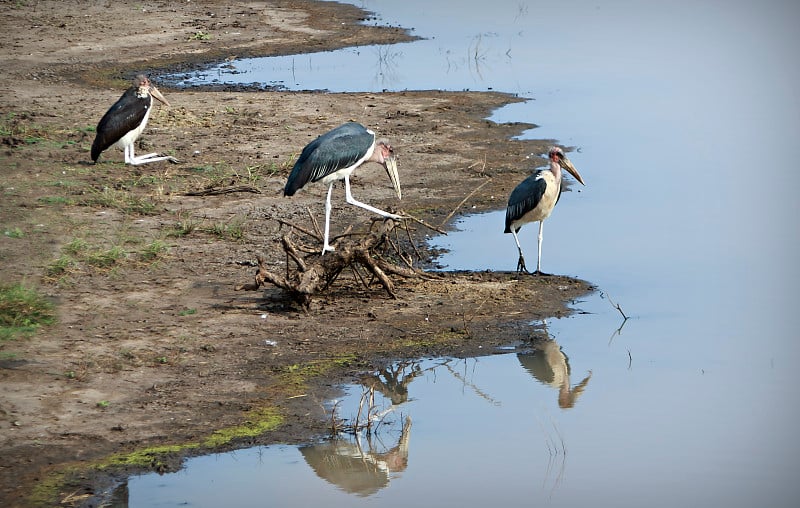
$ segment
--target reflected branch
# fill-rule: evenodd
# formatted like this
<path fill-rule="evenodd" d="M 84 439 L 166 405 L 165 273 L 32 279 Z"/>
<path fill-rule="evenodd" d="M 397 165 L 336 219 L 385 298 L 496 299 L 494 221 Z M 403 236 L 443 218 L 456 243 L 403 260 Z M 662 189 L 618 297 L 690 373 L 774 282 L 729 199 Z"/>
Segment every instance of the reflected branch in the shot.
<path fill-rule="evenodd" d="M 457 379 L 462 382 L 464 386 L 471 388 L 478 396 L 484 399 L 493 405 L 500 406 L 501 402 L 495 399 L 491 396 L 482 390 L 473 383 L 467 381 L 466 376 L 464 376 L 455 371 L 449 364 L 449 361 L 443 364 L 446 369 Z"/>

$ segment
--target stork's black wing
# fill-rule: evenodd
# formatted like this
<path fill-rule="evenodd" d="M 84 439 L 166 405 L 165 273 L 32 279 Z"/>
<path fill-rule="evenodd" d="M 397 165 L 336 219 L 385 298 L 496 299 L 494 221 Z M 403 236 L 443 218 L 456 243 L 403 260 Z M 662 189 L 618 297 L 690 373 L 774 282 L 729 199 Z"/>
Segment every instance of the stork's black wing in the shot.
<path fill-rule="evenodd" d="M 126 134 L 137 127 L 144 118 L 151 101 L 150 96 L 140 98 L 136 96 L 137 88 L 131 86 L 105 114 L 101 119 L 96 129 L 96 136 L 91 147 L 91 159 L 96 162 L 101 153 L 118 141 Z"/>
<path fill-rule="evenodd" d="M 519 184 L 512 192 L 509 198 L 506 214 L 505 227 L 505 233 L 511 233 L 510 224 L 519 219 L 528 212 L 532 210 L 537 206 L 545 192 L 547 184 L 544 178 L 541 178 L 541 171 L 537 172 L 528 177 Z"/>
<path fill-rule="evenodd" d="M 355 122 L 348 122 L 318 137 L 304 148 L 294 166 L 287 180 L 283 195 L 291 196 L 308 182 L 315 182 L 339 170 L 353 166 L 366 155 L 373 143 L 375 136 L 362 125 Z"/>

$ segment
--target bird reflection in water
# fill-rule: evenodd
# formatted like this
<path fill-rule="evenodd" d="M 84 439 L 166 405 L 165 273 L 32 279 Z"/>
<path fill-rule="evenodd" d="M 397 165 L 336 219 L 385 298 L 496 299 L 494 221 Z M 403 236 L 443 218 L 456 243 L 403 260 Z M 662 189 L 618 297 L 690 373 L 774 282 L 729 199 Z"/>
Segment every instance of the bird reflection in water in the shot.
<path fill-rule="evenodd" d="M 586 377 L 573 387 L 570 382 L 570 368 L 568 358 L 563 352 L 560 345 L 549 336 L 545 328 L 543 336 L 534 337 L 531 352 L 517 354 L 518 359 L 523 368 L 537 380 L 558 390 L 558 403 L 560 408 L 565 409 L 572 408 L 587 386 L 592 374 L 590 370 Z"/>
<path fill-rule="evenodd" d="M 367 434 L 363 444 L 361 434 L 357 433 L 351 437 L 338 437 L 332 440 L 300 448 L 301 453 L 306 461 L 318 476 L 348 493 L 366 497 L 376 493 L 388 485 L 391 479 L 395 478 L 407 468 L 408 464 L 411 418 L 407 416 L 403 423 L 401 433 L 396 445 L 387 449 L 377 433 Z"/>
<path fill-rule="evenodd" d="M 362 376 L 360 382 L 369 393 L 378 392 L 391 402 L 390 408 L 375 414 L 381 416 L 380 425 L 373 427 L 356 427 L 351 434 L 340 433 L 332 440 L 300 448 L 302 455 L 318 476 L 346 492 L 365 497 L 374 494 L 388 485 L 391 479 L 399 476 L 408 467 L 409 446 L 412 421 L 409 416 L 404 417 L 399 438 L 394 446 L 387 447 L 382 438 L 398 427 L 381 420 L 384 416 L 409 399 L 408 385 L 416 378 L 425 372 L 417 362 L 399 362 Z"/>

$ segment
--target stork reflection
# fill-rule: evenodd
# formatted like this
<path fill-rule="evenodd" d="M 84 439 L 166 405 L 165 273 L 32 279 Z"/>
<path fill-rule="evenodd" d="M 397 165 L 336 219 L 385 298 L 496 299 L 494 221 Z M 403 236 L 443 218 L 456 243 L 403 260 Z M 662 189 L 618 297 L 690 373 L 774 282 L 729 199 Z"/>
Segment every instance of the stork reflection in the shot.
<path fill-rule="evenodd" d="M 365 439 L 366 447 L 362 443 L 362 438 L 360 432 L 350 437 L 338 437 L 332 440 L 300 448 L 301 453 L 308 464 L 319 477 L 348 493 L 364 497 L 373 495 L 388 485 L 391 479 L 398 477 L 407 468 L 408 464 L 411 418 L 407 416 L 404 421 L 400 435 L 396 445 L 387 450 L 377 434 L 368 434 Z"/>
<path fill-rule="evenodd" d="M 570 368 L 568 358 L 556 341 L 550 337 L 545 328 L 543 336 L 536 336 L 532 342 L 532 351 L 524 353 L 518 353 L 517 357 L 523 368 L 537 380 L 558 390 L 558 406 L 563 409 L 572 408 L 587 386 L 592 374 L 590 370 L 587 376 L 573 387 L 570 382 Z"/>

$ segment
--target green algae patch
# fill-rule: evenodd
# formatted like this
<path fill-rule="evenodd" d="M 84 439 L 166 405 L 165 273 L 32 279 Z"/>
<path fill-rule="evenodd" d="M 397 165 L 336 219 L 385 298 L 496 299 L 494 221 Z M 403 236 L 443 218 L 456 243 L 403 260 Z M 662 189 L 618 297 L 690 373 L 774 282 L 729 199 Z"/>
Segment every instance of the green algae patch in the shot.
<path fill-rule="evenodd" d="M 31 506 L 52 506 L 55 501 L 62 504 L 73 501 L 63 499 L 64 493 L 75 477 L 84 477 L 92 472 L 114 474 L 120 470 L 129 471 L 134 470 L 162 472 L 176 470 L 178 464 L 189 454 L 212 453 L 216 449 L 230 444 L 238 439 L 256 437 L 276 429 L 285 421 L 277 408 L 264 407 L 250 410 L 244 414 L 245 419 L 242 424 L 216 430 L 209 436 L 197 442 L 154 446 L 128 452 L 114 454 L 96 463 L 85 466 L 76 465 L 62 468 L 48 475 L 36 484 L 27 499 Z"/>
<path fill-rule="evenodd" d="M 151 468 L 157 470 L 165 469 L 166 465 L 163 459 L 167 456 L 181 453 L 200 448 L 200 443 L 185 443 L 187 444 L 165 445 L 145 448 L 131 452 L 115 454 L 109 457 L 104 463 L 97 466 L 97 470 L 104 470 L 108 468 L 116 467 Z"/>
<path fill-rule="evenodd" d="M 237 439 L 247 437 L 255 437 L 276 429 L 284 422 L 283 416 L 279 414 L 277 410 L 273 408 L 261 408 L 249 411 L 246 415 L 247 419 L 243 424 L 218 430 L 202 442 L 203 447 L 213 448 L 222 446 L 228 444 Z"/>
<path fill-rule="evenodd" d="M 26 500 L 30 506 L 52 506 L 54 500 L 59 498 L 63 485 L 65 485 L 69 472 L 60 471 L 49 475 L 39 481 L 32 487 L 31 491 Z"/>
<path fill-rule="evenodd" d="M 98 471 L 114 467 L 139 468 L 162 470 L 168 467 L 166 458 L 198 450 L 206 450 L 211 451 L 215 448 L 221 447 L 241 438 L 255 437 L 276 429 L 283 423 L 283 418 L 275 408 L 269 407 L 255 409 L 245 413 L 245 422 L 239 425 L 223 428 L 215 431 L 209 436 L 197 442 L 150 447 L 126 453 L 114 454 L 101 464 L 97 466 Z"/>
<path fill-rule="evenodd" d="M 288 390 L 293 391 L 295 395 L 306 390 L 308 381 L 314 378 L 324 376 L 328 374 L 335 369 L 349 367 L 358 362 L 358 358 L 356 354 L 351 354 L 334 355 L 334 357 L 311 361 L 303 364 L 294 364 L 284 367 L 279 375 L 279 385 Z"/>

